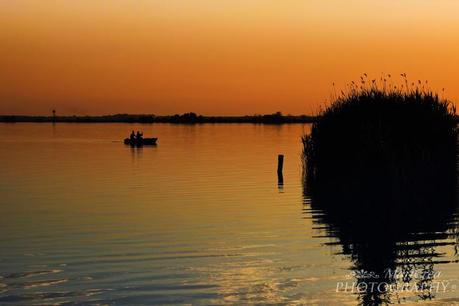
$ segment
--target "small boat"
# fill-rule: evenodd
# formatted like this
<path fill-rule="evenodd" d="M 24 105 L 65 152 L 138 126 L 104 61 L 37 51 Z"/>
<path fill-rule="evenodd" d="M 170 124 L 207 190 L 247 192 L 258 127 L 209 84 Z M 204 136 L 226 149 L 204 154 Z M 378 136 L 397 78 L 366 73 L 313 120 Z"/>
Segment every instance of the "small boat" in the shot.
<path fill-rule="evenodd" d="M 125 138 L 124 140 L 124 144 L 126 145 L 135 146 L 152 145 L 156 145 L 156 142 L 158 138 L 141 138 L 143 139 L 139 142 L 138 140 L 133 140 L 132 142 L 130 138 Z"/>

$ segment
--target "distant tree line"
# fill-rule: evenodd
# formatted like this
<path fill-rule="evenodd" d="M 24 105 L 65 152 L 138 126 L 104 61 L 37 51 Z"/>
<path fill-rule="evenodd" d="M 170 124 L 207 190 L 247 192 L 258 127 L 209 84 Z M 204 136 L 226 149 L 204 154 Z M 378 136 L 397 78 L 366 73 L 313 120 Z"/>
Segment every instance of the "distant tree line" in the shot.
<path fill-rule="evenodd" d="M 56 116 L 53 112 L 53 116 L 36 116 L 14 115 L 6 115 L 0 116 L 0 122 L 62 122 L 85 123 L 104 123 L 113 122 L 136 123 L 168 123 L 187 124 L 210 123 L 249 123 L 272 124 L 295 123 L 310 123 L 315 120 L 315 116 L 301 115 L 283 115 L 280 111 L 272 114 L 237 116 L 207 116 L 199 115 L 193 112 L 188 113 L 171 115 L 157 116 L 153 114 L 120 114 L 96 116 Z"/>

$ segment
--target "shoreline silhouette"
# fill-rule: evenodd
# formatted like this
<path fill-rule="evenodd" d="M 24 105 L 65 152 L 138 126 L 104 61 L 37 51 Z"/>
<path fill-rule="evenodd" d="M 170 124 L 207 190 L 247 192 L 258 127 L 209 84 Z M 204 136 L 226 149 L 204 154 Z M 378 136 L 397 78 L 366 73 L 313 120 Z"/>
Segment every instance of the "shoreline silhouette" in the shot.
<path fill-rule="evenodd" d="M 235 116 L 204 116 L 192 112 L 183 114 L 167 115 L 141 114 L 120 114 L 93 116 L 58 116 L 54 113 L 50 116 L 18 115 L 0 115 L 0 122 L 8 123 L 21 122 L 32 122 L 36 123 L 57 122 L 82 123 L 172 123 L 183 124 L 206 123 L 247 123 L 270 124 L 303 123 L 311 123 L 315 121 L 317 117 L 310 115 L 284 115 L 280 112 L 271 114 Z"/>

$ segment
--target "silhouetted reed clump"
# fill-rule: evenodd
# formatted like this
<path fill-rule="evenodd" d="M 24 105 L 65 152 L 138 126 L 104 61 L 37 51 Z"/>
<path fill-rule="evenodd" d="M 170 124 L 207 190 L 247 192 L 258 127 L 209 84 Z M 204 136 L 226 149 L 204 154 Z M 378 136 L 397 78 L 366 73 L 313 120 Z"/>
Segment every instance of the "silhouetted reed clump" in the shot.
<path fill-rule="evenodd" d="M 409 84 L 403 73 L 404 86 L 387 85 L 387 80 L 382 78 L 380 82 L 366 80 L 366 76 L 361 78 L 361 86 L 353 82 L 347 93 L 343 92 L 333 103 L 320 114 L 318 120 L 313 123 L 311 133 L 303 138 L 304 148 L 304 158 L 308 184 L 313 184 L 343 189 L 345 194 L 363 188 L 377 192 L 383 191 L 394 195 L 394 200 L 406 201 L 403 190 L 416 188 L 426 184 L 436 184 L 438 177 L 441 182 L 454 181 L 456 171 L 455 167 L 457 134 L 455 116 L 455 107 L 448 101 L 439 97 L 419 81 L 417 85 Z"/>
<path fill-rule="evenodd" d="M 360 305 L 379 305 L 397 302 L 398 296 L 384 286 L 414 282 L 421 289 L 417 294 L 420 299 L 432 299 L 433 293 L 428 289 L 434 280 L 428 277 L 398 280 L 385 274 L 389 270 L 400 269 L 405 273 L 414 270 L 433 272 L 435 263 L 443 263 L 438 247 L 448 245 L 457 246 L 457 134 L 454 105 L 426 88 L 426 83 L 410 84 L 402 74 L 405 85 L 399 88 L 387 84 L 387 80 L 369 82 L 363 76 L 358 87 L 354 82 L 346 93 L 342 92 L 332 105 L 324 110 L 312 126 L 311 133 L 303 138 L 305 174 L 304 193 L 314 214 L 314 222 L 324 227 L 327 236 L 336 238 L 342 247 L 342 253 L 351 257 L 358 284 L 383 284 L 382 290 L 365 290 L 359 293 Z M 363 278 L 358 275 L 363 271 L 373 272 L 380 277 Z"/>

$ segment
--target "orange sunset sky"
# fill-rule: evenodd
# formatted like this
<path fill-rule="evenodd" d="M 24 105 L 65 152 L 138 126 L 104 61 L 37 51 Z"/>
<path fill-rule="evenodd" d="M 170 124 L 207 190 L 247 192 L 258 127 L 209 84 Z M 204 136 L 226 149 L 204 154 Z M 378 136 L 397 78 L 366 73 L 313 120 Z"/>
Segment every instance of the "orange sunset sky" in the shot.
<path fill-rule="evenodd" d="M 0 5 L 0 114 L 50 114 L 53 107 L 60 114 L 150 113 L 169 114 L 192 111 L 208 115 L 239 115 L 280 111 L 294 114 L 313 113 L 331 96 L 333 81 L 339 89 L 365 72 L 378 79 L 382 72 L 396 75 L 405 72 L 410 80 L 427 79 L 436 91 L 445 88 L 446 96 L 453 101 L 459 100 L 459 0 L 406 0 L 402 1 L 340 0 L 275 0 L 150 0 L 125 1 L 1 0 Z"/>

